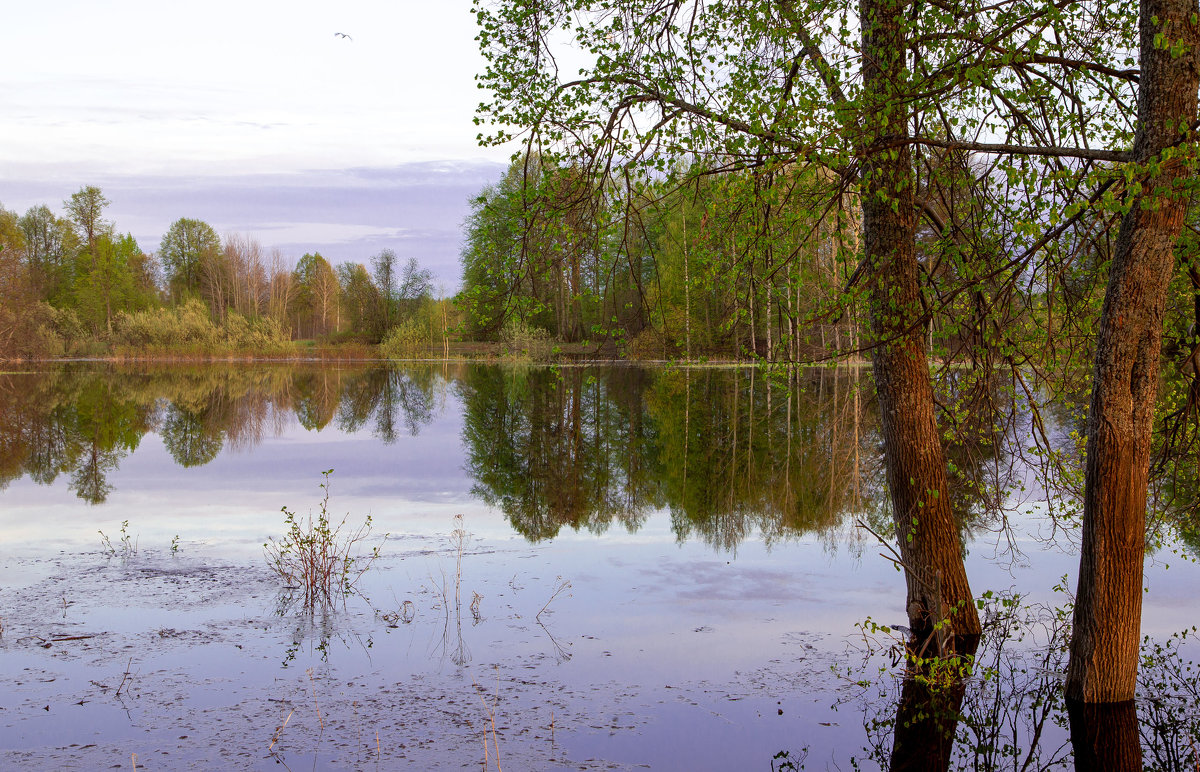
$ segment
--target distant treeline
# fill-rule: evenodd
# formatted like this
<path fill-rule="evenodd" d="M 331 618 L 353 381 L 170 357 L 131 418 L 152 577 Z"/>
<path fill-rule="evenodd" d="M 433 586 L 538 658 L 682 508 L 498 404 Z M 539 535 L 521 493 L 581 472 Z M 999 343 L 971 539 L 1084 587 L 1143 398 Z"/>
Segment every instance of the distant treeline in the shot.
<path fill-rule="evenodd" d="M 276 355 L 293 351 L 295 339 L 379 343 L 391 333 L 393 348 L 442 342 L 452 321 L 446 302 L 433 299 L 432 275 L 413 258 L 404 263 L 390 250 L 382 250 L 365 265 L 348 261 L 335 266 L 319 253 L 305 254 L 293 268 L 278 249 L 268 250 L 251 237 L 235 234 L 222 238 L 203 220 L 180 218 L 171 225 L 153 254 L 145 252 L 130 233 L 123 234 L 103 216 L 109 201 L 98 187 L 86 186 L 63 202 L 65 216 L 57 216 L 46 204 L 33 207 L 22 215 L 0 208 L 0 358 L 157 352 L 188 353 L 247 352 Z"/>

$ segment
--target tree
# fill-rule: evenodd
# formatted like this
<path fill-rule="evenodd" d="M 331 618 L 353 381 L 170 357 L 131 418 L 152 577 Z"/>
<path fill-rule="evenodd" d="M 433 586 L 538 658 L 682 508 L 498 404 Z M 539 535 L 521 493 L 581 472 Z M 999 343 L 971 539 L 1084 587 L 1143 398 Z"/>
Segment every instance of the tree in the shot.
<path fill-rule="evenodd" d="M 78 249 L 78 239 L 69 221 L 55 216 L 46 205 L 32 207 L 20 218 L 19 223 L 26 240 L 26 263 L 29 268 L 31 281 L 40 298 L 60 304 L 73 284 L 74 257 Z"/>
<path fill-rule="evenodd" d="M 383 324 L 383 328 L 386 332 L 392 326 L 398 294 L 397 257 L 393 250 L 385 248 L 379 253 L 371 258 L 372 273 L 375 285 L 379 292 Z"/>
<path fill-rule="evenodd" d="M 869 300 L 875 379 L 882 407 L 889 485 L 908 583 L 910 624 L 922 632 L 945 620 L 960 637 L 979 631 L 945 501 L 945 464 L 920 333 L 944 309 L 929 302 L 996 293 L 995 277 L 1008 282 L 1008 298 L 1019 275 L 1034 283 L 1043 255 L 1066 251 L 1056 242 L 1090 215 L 1114 203 L 1123 218 L 1097 341 L 1090 426 L 1080 590 L 1068 694 L 1090 703 L 1132 699 L 1136 673 L 1148 457 L 1160 354 L 1164 293 L 1184 208 L 1183 183 L 1190 172 L 1196 109 L 1196 4 L 1187 0 L 1144 0 L 1136 10 L 1130 4 L 1078 3 L 1070 8 L 1005 1 L 983 5 L 968 2 L 734 3 L 545 0 L 476 6 L 488 69 L 481 78 L 493 97 L 482 108 L 499 128 L 487 139 L 503 143 L 520 126 L 528 152 L 587 158 L 594 174 L 638 162 L 667 174 L 673 159 L 691 154 L 714 158 L 732 169 L 785 160 L 823 166 L 862 197 L 864 254 L 845 290 L 865 292 Z M 913 244 L 919 218 L 925 218 L 954 250 L 955 226 L 945 227 L 935 203 L 914 196 L 918 158 L 936 149 L 987 156 L 990 171 L 972 174 L 974 192 L 997 184 L 1003 208 L 987 241 L 1010 250 L 998 269 L 936 274 L 920 264 Z M 1021 363 L 1037 362 L 1041 352 L 1020 349 L 1004 330 L 972 330 L 1010 370 L 1014 389 L 1036 392 L 1021 382 Z M 563 79 L 551 47 L 566 34 L 589 61 L 578 77 Z M 1137 87 L 1137 133 L 1132 154 L 1126 150 L 1135 112 L 1129 108 Z M 1056 280 L 1046 267 L 1042 295 L 1050 300 Z M 1128 45 L 1137 24 L 1140 55 Z"/>
<path fill-rule="evenodd" d="M 524 321 L 537 303 L 530 280 L 528 262 L 522 259 L 523 244 L 530 231 L 524 220 L 525 207 L 523 203 L 527 185 L 523 170 L 526 160 L 514 160 L 499 182 L 486 188 L 470 201 L 471 211 L 464 224 L 465 242 L 460 254 L 463 282 L 458 302 L 466 308 L 468 326 L 473 334 L 488 336 L 497 334 L 513 310 Z"/>
<path fill-rule="evenodd" d="M 25 237 L 19 226 L 16 215 L 0 206 L 0 296 L 3 300 L 0 304 L 0 359 L 12 357 L 20 353 L 22 339 L 28 339 L 32 326 L 29 322 L 30 310 L 35 300 L 30 288 L 28 273 L 23 262 L 26 249 Z"/>
<path fill-rule="evenodd" d="M 337 314 L 339 284 L 332 268 L 326 259 L 318 253 L 306 254 L 299 261 L 293 275 L 293 283 L 297 289 L 293 299 L 293 306 L 297 321 L 297 332 L 300 334 L 302 320 L 307 320 L 310 337 L 325 334 L 336 320 Z"/>
<path fill-rule="evenodd" d="M 98 236 L 92 248 L 90 260 L 83 260 L 77 272 L 74 294 L 75 307 L 82 321 L 88 323 L 94 331 L 104 330 L 111 333 L 113 316 L 120 311 L 140 310 L 153 306 L 157 300 L 154 286 L 146 287 L 146 268 L 149 258 L 143 254 L 131 234 L 118 237 L 106 233 Z"/>
<path fill-rule="evenodd" d="M 653 5 L 627 0 L 608 8 L 585 0 L 477 6 L 481 45 L 490 65 L 481 79 L 494 95 L 482 108 L 497 125 L 525 127 L 527 153 L 587 159 L 592 174 L 600 174 L 629 158 L 669 175 L 675 158 L 704 154 L 724 160 L 728 168 L 788 162 L 825 166 L 845 184 L 859 186 L 864 200 L 864 255 L 856 277 L 865 278 L 872 321 L 875 380 L 884 414 L 884 440 L 893 513 L 907 577 L 909 621 L 918 647 L 937 629 L 941 644 L 978 637 L 979 623 L 963 565 L 955 519 L 950 511 L 944 455 L 920 332 L 923 308 L 915 251 L 916 222 L 908 124 L 914 114 L 913 93 L 931 85 L 927 77 L 915 86 L 907 58 L 910 47 L 907 6 L 892 0 L 867 0 L 859 14 L 860 42 L 840 41 L 860 51 L 863 86 L 858 94 L 845 91 L 854 74 L 835 71 L 808 29 L 836 25 L 846 6 L 798 9 L 790 3 L 704 4 L 680 1 Z M 553 55 L 545 50 L 559 25 L 576 32 L 575 45 L 589 52 L 596 63 L 576 79 L 560 81 Z M 498 129 L 494 141 L 507 140 L 507 129 Z M 848 60 L 845 48 L 839 48 L 837 61 Z M 587 23 L 567 23 L 580 15 Z"/>
<path fill-rule="evenodd" d="M 344 262 L 338 265 L 336 272 L 340 290 L 339 306 L 343 322 L 351 331 L 367 334 L 377 340 L 383 336 L 383 320 L 377 317 L 377 313 L 382 307 L 379 291 L 372 282 L 366 267 L 359 263 Z"/>
<path fill-rule="evenodd" d="M 1200 38 L 1195 23 L 1198 7 L 1195 0 L 1142 0 L 1139 25 L 1140 69 L 1137 129 L 1128 176 L 1127 197 L 1100 318 L 1087 431 L 1086 477 L 1079 581 L 1066 689 L 1069 698 L 1086 703 L 1132 702 L 1137 686 L 1148 473 L 1159 373 L 1166 291 L 1174 265 L 1174 250 L 1184 222 L 1195 165 L 1195 125 L 1200 84 Z"/>
<path fill-rule="evenodd" d="M 432 280 L 433 276 L 430 270 L 421 268 L 416 258 L 410 257 L 402 270 L 397 295 L 400 300 L 412 303 L 432 296 Z"/>
<path fill-rule="evenodd" d="M 206 222 L 194 219 L 182 218 L 175 221 L 164 235 L 160 244 L 158 257 L 166 273 L 166 277 L 172 296 L 177 299 L 187 292 L 199 292 L 202 274 L 202 262 L 204 258 L 220 252 L 221 244 L 216 231 Z"/>
<path fill-rule="evenodd" d="M 263 248 L 254 238 L 238 234 L 230 234 L 223 241 L 223 255 L 229 271 L 232 285 L 231 289 L 232 307 L 247 318 L 258 318 L 263 312 L 269 294 L 267 270 L 263 260 Z"/>
<path fill-rule="evenodd" d="M 75 224 L 77 234 L 87 250 L 92 250 L 98 237 L 106 232 L 111 231 L 111 224 L 106 222 L 102 218 L 103 211 L 110 203 L 97 186 L 84 186 L 63 203 L 70 220 Z"/>
<path fill-rule="evenodd" d="M 0 259 L 9 260 L 19 262 L 27 252 L 27 242 L 25 234 L 20 227 L 19 220 L 15 213 L 7 210 L 0 206 Z"/>
<path fill-rule="evenodd" d="M 286 262 L 281 251 L 277 249 L 272 249 L 267 268 L 268 280 L 267 290 L 268 294 L 267 303 L 267 311 L 271 318 L 275 320 L 287 328 L 290 310 L 295 292 L 292 271 L 286 267 Z"/>

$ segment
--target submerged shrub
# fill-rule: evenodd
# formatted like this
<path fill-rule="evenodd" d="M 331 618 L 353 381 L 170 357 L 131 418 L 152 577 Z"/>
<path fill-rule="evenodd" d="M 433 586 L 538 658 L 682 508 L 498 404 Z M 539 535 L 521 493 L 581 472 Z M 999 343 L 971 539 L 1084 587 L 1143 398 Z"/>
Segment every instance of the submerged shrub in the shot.
<path fill-rule="evenodd" d="M 340 598 L 344 606 L 347 598 L 355 593 L 358 581 L 380 555 L 380 547 L 376 546 L 364 553 L 358 552 L 371 533 L 373 519 L 368 515 L 358 527 L 348 524 L 348 513 L 335 523 L 331 519 L 328 508 L 330 494 L 329 479 L 333 469 L 322 472 L 324 481 L 319 487 L 324 491 L 317 514 L 301 518 L 285 506 L 281 510 L 284 514 L 286 533 L 278 540 L 271 538 L 263 545 L 269 567 L 291 588 L 302 591 L 304 608 L 310 610 L 331 605 Z"/>

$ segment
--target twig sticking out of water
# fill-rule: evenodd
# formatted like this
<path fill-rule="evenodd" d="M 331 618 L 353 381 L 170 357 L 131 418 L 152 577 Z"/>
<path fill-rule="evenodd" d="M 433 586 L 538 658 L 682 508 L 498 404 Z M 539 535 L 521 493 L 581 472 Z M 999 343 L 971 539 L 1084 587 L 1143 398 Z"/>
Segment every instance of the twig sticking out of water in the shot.
<path fill-rule="evenodd" d="M 324 729 L 323 719 L 319 707 L 315 686 L 315 681 L 313 675 L 313 669 L 309 668 L 306 672 L 310 680 L 310 683 L 312 687 L 314 702 L 321 730 Z"/>
<path fill-rule="evenodd" d="M 485 752 L 484 763 L 484 769 L 487 770 L 491 761 L 494 761 L 497 772 L 502 772 L 499 759 L 498 739 L 495 722 L 495 716 L 499 698 L 499 671 L 497 667 L 497 687 L 493 702 L 490 706 L 480 692 L 480 688 L 473 678 L 473 684 L 488 717 L 494 754 L 490 753 L 491 749 L 488 744 L 488 730 L 485 726 L 483 742 Z"/>
<path fill-rule="evenodd" d="M 554 591 L 549 599 L 541 609 L 535 616 L 535 620 L 540 622 L 540 617 L 548 608 L 553 601 L 562 593 L 571 589 L 572 586 L 570 580 L 564 580 L 561 576 L 557 576 Z"/>
<path fill-rule="evenodd" d="M 114 695 L 114 698 L 119 697 L 121 693 L 125 688 L 131 677 L 131 667 L 132 657 L 130 657 L 127 663 L 126 671 L 123 674 L 123 678 Z"/>
<path fill-rule="evenodd" d="M 455 601 L 456 609 L 460 608 L 460 589 L 462 573 L 462 557 L 467 533 L 463 527 L 463 516 L 461 513 L 454 516 L 455 529 L 451 533 L 451 538 L 456 551 L 455 594 Z"/>
<path fill-rule="evenodd" d="M 295 711 L 294 706 L 292 709 L 276 731 L 271 742 L 268 747 L 269 753 L 273 748 L 273 747 L 279 739 L 284 729 Z"/>

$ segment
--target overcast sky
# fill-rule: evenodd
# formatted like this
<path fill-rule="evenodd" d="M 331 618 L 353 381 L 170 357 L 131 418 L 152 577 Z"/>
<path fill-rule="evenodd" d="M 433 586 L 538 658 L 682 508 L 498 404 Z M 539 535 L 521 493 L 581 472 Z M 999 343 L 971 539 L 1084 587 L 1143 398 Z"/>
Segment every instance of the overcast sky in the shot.
<path fill-rule="evenodd" d="M 197 4 L 146 0 L 60 0 L 44 3 L 6 3 L 0 30 L 0 103 L 6 106 L 0 125 L 0 205 L 20 213 L 41 202 L 61 213 L 63 200 L 84 185 L 99 185 L 113 203 L 106 213 L 121 232 L 132 232 L 144 250 L 151 252 L 170 223 L 181 216 L 205 219 L 221 233 L 248 233 L 294 257 L 316 248 L 334 262 L 364 260 L 385 246 L 423 261 L 450 291 L 457 287 L 460 226 L 470 195 L 498 177 L 511 150 L 478 148 L 472 116 L 480 97 L 472 77 L 482 68 L 469 0 L 342 0 L 338 2 L 217 0 Z"/>

